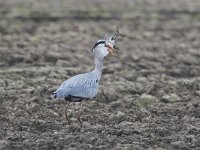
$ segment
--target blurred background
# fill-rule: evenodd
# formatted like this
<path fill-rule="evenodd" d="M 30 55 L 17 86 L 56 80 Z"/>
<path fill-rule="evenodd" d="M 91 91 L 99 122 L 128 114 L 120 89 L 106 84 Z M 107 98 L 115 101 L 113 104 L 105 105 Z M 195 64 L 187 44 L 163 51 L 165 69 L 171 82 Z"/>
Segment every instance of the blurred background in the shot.
<path fill-rule="evenodd" d="M 0 125 L 0 149 L 69 149 L 187 149 L 198 149 L 200 141 L 200 111 L 199 107 L 200 85 L 200 40 L 200 0 L 194 0 L 114 0 L 84 0 L 80 1 L 76 0 L 0 0 Z M 51 93 L 66 79 L 76 74 L 93 70 L 94 64 L 91 49 L 96 41 L 102 38 L 105 33 L 113 33 L 118 24 L 121 32 L 129 37 L 118 41 L 119 54 L 115 56 L 107 56 L 104 62 L 103 76 L 101 80 L 99 94 L 92 100 L 84 103 L 82 119 L 84 123 L 82 130 L 76 120 L 73 109 L 69 109 L 74 124 L 70 126 L 63 116 L 65 102 L 51 99 Z"/>

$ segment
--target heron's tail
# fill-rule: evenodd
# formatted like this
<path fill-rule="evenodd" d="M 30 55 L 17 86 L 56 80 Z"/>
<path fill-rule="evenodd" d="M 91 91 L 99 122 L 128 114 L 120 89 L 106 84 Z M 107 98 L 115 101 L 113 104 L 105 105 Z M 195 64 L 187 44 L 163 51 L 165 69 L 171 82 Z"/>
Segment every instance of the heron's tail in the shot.
<path fill-rule="evenodd" d="M 55 92 L 53 92 L 53 98 L 55 99 L 57 97 L 57 93 Z"/>

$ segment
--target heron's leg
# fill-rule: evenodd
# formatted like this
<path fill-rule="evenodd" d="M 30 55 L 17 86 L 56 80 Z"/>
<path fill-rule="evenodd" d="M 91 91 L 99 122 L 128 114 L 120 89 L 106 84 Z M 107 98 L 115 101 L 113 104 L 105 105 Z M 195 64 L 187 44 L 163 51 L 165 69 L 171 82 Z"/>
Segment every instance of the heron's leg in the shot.
<path fill-rule="evenodd" d="M 69 119 L 68 116 L 68 108 L 70 104 L 70 101 L 68 101 L 68 104 L 66 105 L 65 114 L 65 118 L 67 119 L 69 126 L 71 124 Z"/>
<path fill-rule="evenodd" d="M 82 110 L 82 103 L 80 101 L 80 106 L 77 113 L 77 119 L 81 126 L 82 128 L 82 122 L 80 116 L 80 110 Z"/>

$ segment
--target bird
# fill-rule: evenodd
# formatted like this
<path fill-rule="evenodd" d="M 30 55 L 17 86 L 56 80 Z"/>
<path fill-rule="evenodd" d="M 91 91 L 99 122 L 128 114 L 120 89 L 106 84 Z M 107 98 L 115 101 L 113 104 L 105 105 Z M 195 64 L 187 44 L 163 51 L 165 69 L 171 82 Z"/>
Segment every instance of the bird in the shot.
<path fill-rule="evenodd" d="M 69 125 L 70 123 L 71 125 L 67 112 L 68 108 L 71 102 L 80 102 L 80 108 L 82 108 L 82 101 L 92 99 L 97 94 L 100 80 L 101 79 L 103 64 L 103 59 L 109 54 L 115 55 L 118 49 L 115 43 L 119 37 L 124 37 L 127 35 L 120 34 L 118 30 L 118 25 L 114 34 L 110 35 L 104 35 L 104 38 L 97 41 L 92 48 L 93 53 L 94 57 L 95 66 L 93 70 L 89 72 L 76 75 L 66 80 L 59 86 L 57 90 L 53 92 L 53 97 L 56 98 L 64 98 L 65 101 L 68 101 L 68 103 L 65 110 L 65 117 L 67 120 Z M 77 115 L 77 119 L 81 126 L 82 126 L 82 122 L 80 116 L 80 110 L 79 108 Z"/>

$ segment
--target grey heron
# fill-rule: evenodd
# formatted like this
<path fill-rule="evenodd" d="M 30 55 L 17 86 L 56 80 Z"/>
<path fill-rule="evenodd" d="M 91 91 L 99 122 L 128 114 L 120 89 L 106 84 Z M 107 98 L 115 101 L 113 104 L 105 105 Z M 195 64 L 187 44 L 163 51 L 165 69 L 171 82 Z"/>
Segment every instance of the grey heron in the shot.
<path fill-rule="evenodd" d="M 98 40 L 95 44 L 92 49 L 94 57 L 95 65 L 95 69 L 90 72 L 77 75 L 74 76 L 64 81 L 53 94 L 54 98 L 64 98 L 67 102 L 68 100 L 68 104 L 65 111 L 65 116 L 68 121 L 69 125 L 70 123 L 67 113 L 68 105 L 69 107 L 70 102 L 80 102 L 83 100 L 87 100 L 92 98 L 97 94 L 98 90 L 99 82 L 101 77 L 103 64 L 103 59 L 109 54 L 115 54 L 116 50 L 115 42 L 116 42 L 118 37 L 124 37 L 125 35 L 120 34 L 117 26 L 116 32 L 112 35 L 108 36 L 104 36 L 104 39 Z M 82 126 L 82 123 L 80 117 L 80 110 L 79 108 L 77 115 L 77 119 Z"/>

